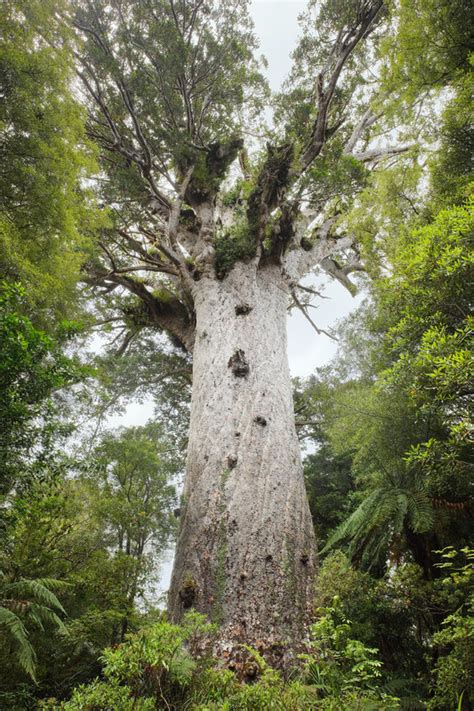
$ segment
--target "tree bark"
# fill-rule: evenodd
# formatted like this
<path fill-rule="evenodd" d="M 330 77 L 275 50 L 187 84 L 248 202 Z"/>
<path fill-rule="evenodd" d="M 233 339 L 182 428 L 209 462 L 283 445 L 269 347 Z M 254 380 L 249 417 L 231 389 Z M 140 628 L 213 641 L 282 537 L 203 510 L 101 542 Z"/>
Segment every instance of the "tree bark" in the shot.
<path fill-rule="evenodd" d="M 295 430 L 291 383 L 287 358 L 286 324 L 288 293 L 280 268 L 274 265 L 257 270 L 255 264 L 238 263 L 222 281 L 206 275 L 197 283 L 194 296 L 197 322 L 193 361 L 193 387 L 189 444 L 180 528 L 169 598 L 171 618 L 178 621 L 187 608 L 193 607 L 221 625 L 218 646 L 232 655 L 242 642 L 275 654 L 291 655 L 302 643 L 311 609 L 316 556 L 314 532 L 304 485 L 299 445 Z"/>

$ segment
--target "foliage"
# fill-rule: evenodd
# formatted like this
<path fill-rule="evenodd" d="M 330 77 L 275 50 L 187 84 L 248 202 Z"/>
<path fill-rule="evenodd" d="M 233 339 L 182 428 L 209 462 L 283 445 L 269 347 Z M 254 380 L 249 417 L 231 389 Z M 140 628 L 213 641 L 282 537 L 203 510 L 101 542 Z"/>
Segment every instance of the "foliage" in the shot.
<path fill-rule="evenodd" d="M 325 380 L 312 376 L 306 381 L 295 379 L 293 393 L 296 424 L 299 437 L 303 442 L 309 441 L 317 450 L 304 457 L 304 472 L 307 493 L 319 548 L 323 547 L 330 533 L 349 513 L 351 506 L 351 500 L 354 484 L 351 468 L 351 458 L 345 454 L 340 455 L 335 452 L 328 438 L 324 427 L 330 408 L 331 391 L 330 386 Z"/>
<path fill-rule="evenodd" d="M 315 453 L 307 456 L 304 461 L 305 478 L 309 501 L 319 546 L 323 548 L 331 531 L 343 520 L 350 511 L 352 494 L 354 487 L 348 456 L 335 454 L 328 443 L 324 441 Z"/>
<path fill-rule="evenodd" d="M 422 572 L 418 565 L 405 564 L 381 578 L 355 568 L 343 551 L 335 551 L 324 559 L 317 583 L 315 605 L 328 609 L 336 597 L 340 617 L 350 620 L 351 636 L 367 647 L 378 649 L 378 657 L 382 661 L 380 687 L 386 693 L 399 697 L 403 703 L 408 699 L 421 699 L 428 691 L 427 671 L 424 657 L 430 653 L 429 641 L 435 612 L 441 603 L 434 593 L 422 579 Z"/>
<path fill-rule="evenodd" d="M 149 542 L 158 547 L 166 543 L 173 525 L 170 519 L 171 510 L 174 503 L 174 489 L 168 482 L 176 472 L 172 454 L 158 424 L 152 423 L 146 426 L 125 429 L 116 434 L 106 433 L 94 453 L 95 469 L 87 478 L 91 488 L 91 502 L 97 490 L 98 518 L 109 531 L 113 533 L 118 550 L 138 557 L 143 555 Z"/>
<path fill-rule="evenodd" d="M 386 68 L 386 79 L 392 90 L 413 102 L 424 98 L 426 93 L 455 81 L 458 76 L 469 70 L 469 54 L 471 47 L 471 40 L 469 27 L 470 9 L 469 3 L 464 0 L 401 0 L 400 3 L 391 2 L 391 8 L 397 18 L 396 32 L 384 43 L 383 50 L 387 59 Z"/>
<path fill-rule="evenodd" d="M 317 609 L 317 621 L 311 627 L 312 643 L 312 654 L 303 656 L 307 664 L 305 671 L 311 681 L 317 684 L 326 695 L 333 695 L 351 693 L 359 691 L 371 692 L 375 690 L 381 675 L 380 668 L 383 664 L 376 658 L 377 650 L 366 646 L 362 641 L 351 638 L 351 624 L 344 615 L 338 596 L 333 599 L 331 607 Z"/>
<path fill-rule="evenodd" d="M 58 410 L 53 398 L 54 393 L 84 376 L 86 372 L 75 360 L 63 355 L 63 343 L 73 332 L 71 325 L 65 324 L 56 340 L 34 327 L 30 319 L 21 313 L 27 300 L 25 288 L 21 285 L 2 282 L 0 287 L 0 492 L 5 497 L 14 485 L 18 489 L 29 484 L 30 478 L 40 474 L 42 466 L 47 467 L 46 463 L 53 438 L 61 435 L 62 428 L 58 418 Z"/>
<path fill-rule="evenodd" d="M 39 694 L 52 693 L 62 698 L 70 693 L 72 686 L 92 678 L 100 669 L 99 658 L 105 646 L 120 642 L 128 631 L 135 631 L 156 615 L 146 598 L 156 583 L 157 565 L 174 529 L 174 518 L 171 513 L 175 501 L 174 489 L 168 482 L 174 470 L 171 457 L 157 425 L 105 435 L 94 454 L 95 466 L 87 458 L 71 460 L 51 478 L 37 482 L 28 489 L 28 495 L 13 498 L 7 521 L 8 548 L 5 552 L 5 563 L 11 570 L 22 571 L 23 576 L 47 575 L 68 583 L 61 591 L 61 603 L 68 615 L 65 623 L 67 634 L 55 639 L 35 633 L 34 644 L 38 660 L 37 680 Z M 18 680 L 18 670 L 8 658 L 11 675 L 3 680 L 0 691 L 7 695 Z"/>
<path fill-rule="evenodd" d="M 11 636 L 3 635 L 0 656 L 2 667 L 9 670 L 0 683 L 1 705 L 13 704 L 30 694 L 24 671 L 38 679 L 39 687 L 63 695 L 68 693 L 71 684 L 98 672 L 98 658 L 103 647 L 124 635 L 127 628 L 136 629 L 140 615 L 134 604 L 156 573 L 156 563 L 174 528 L 174 488 L 167 482 L 177 471 L 170 447 L 157 424 L 105 436 L 94 453 L 94 467 L 88 458 L 61 452 L 73 427 L 64 421 L 74 403 L 79 410 L 79 402 L 65 389 L 93 372 L 64 354 L 64 344 L 74 331 L 66 324 L 57 339 L 35 328 L 28 317 L 21 313 L 26 291 L 19 285 L 4 283 L 1 291 L 0 344 L 2 478 L 1 539 L 2 626 Z M 63 625 L 57 614 L 66 611 L 67 635 L 50 636 L 49 629 Z"/>
<path fill-rule="evenodd" d="M 132 401 L 144 402 L 147 398 L 152 398 L 155 409 L 154 418 L 159 421 L 168 438 L 174 442 L 174 452 L 185 451 L 189 420 L 192 365 L 188 356 L 176 348 L 172 348 L 164 341 L 163 337 L 157 336 L 149 329 L 142 329 L 131 339 L 125 352 L 118 357 L 116 352 L 110 349 L 93 360 L 97 375 L 94 385 L 95 422 L 99 421 L 111 413 L 123 413 L 127 405 Z M 106 336 L 110 335 L 106 324 L 101 331 Z"/>
<path fill-rule="evenodd" d="M 440 565 L 448 574 L 446 583 L 466 590 L 467 598 L 462 605 L 444 619 L 441 628 L 433 636 L 433 643 L 441 652 L 433 671 L 433 695 L 428 705 L 428 709 L 441 709 L 458 704 L 463 709 L 462 698 L 468 703 L 474 692 L 471 672 L 474 664 L 474 574 L 472 564 L 474 560 L 474 551 L 467 547 L 458 552 L 452 548 L 448 548 L 441 552 L 443 561 Z"/>
<path fill-rule="evenodd" d="M 52 627 L 64 631 L 65 627 L 58 613 L 65 615 L 65 611 L 54 592 L 62 587 L 60 582 L 52 579 L 39 579 L 33 580 L 11 578 L 0 570 L 0 626 L 6 633 L 6 637 L 1 641 L 2 646 L 11 646 L 16 660 L 25 672 L 35 681 L 36 659 L 36 653 L 29 639 L 28 628 L 36 627 L 44 632 L 46 627 Z"/>
<path fill-rule="evenodd" d="M 237 224 L 230 230 L 215 237 L 214 245 L 216 252 L 216 273 L 222 278 L 230 270 L 237 260 L 245 261 L 250 259 L 255 256 L 256 249 L 256 245 L 249 231 L 249 226 L 244 222 Z"/>
<path fill-rule="evenodd" d="M 472 467 L 469 454 L 470 388 L 472 377 L 472 355 L 469 343 L 472 326 L 470 316 L 472 254 L 469 248 L 469 236 L 472 230 L 472 213 L 469 205 L 441 211 L 433 223 L 400 235 L 396 250 L 392 249 L 393 272 L 374 283 L 375 304 L 371 311 L 361 312 L 362 328 L 366 329 L 369 349 L 360 353 L 366 374 L 358 381 L 339 383 L 334 379 L 318 389 L 322 397 L 332 397 L 326 406 L 325 431 L 335 455 L 351 457 L 353 475 L 364 492 L 363 499 L 332 536 L 328 546 L 349 538 L 351 554 L 356 561 L 378 566 L 389 556 L 398 561 L 406 546 L 429 577 L 433 574 L 432 548 L 453 543 L 452 535 L 467 535 L 463 518 L 454 512 L 465 510 Z M 349 325 L 344 338 L 348 348 L 353 343 L 354 325 Z M 359 322 L 356 338 L 362 338 Z"/>
<path fill-rule="evenodd" d="M 57 315 L 64 315 L 66 306 L 70 316 L 76 308 L 77 294 L 75 288 L 81 266 L 91 249 L 93 229 L 100 221 L 92 193 L 84 188 L 84 180 L 94 168 L 93 150 L 85 138 L 83 110 L 73 96 L 70 86 L 72 75 L 71 57 L 64 49 L 53 49 L 42 40 L 38 26 L 30 19 L 33 9 L 41 10 L 41 3 L 7 0 L 1 7 L 2 45 L 0 57 L 0 80 L 2 87 L 2 100 L 0 110 L 1 160 L 0 188 L 0 278 L 21 281 L 27 290 L 30 315 L 33 308 L 35 321 L 47 328 Z"/>
<path fill-rule="evenodd" d="M 431 178 L 436 201 L 440 207 L 451 204 L 462 204 L 469 196 L 472 191 L 473 174 L 472 163 L 472 153 L 474 140 L 472 124 L 470 120 L 473 80 L 472 66 L 471 71 L 462 75 L 457 79 L 455 96 L 449 101 L 444 110 L 440 132 L 440 149 L 431 167 Z M 471 65 L 474 60 L 471 55 Z"/>
<path fill-rule="evenodd" d="M 129 638 L 127 642 L 104 653 L 104 681 L 96 680 L 75 690 L 70 701 L 60 704 L 51 699 L 41 704 L 41 708 L 84 709 L 152 709 L 165 707 L 171 709 L 250 711 L 255 709 L 283 711 L 301 711 L 309 709 L 335 709 L 340 702 L 348 709 L 367 708 L 397 708 L 396 699 L 374 691 L 380 663 L 373 656 L 373 651 L 345 635 L 347 624 L 334 624 L 335 609 L 330 609 L 314 627 L 315 641 L 312 649 L 304 658 L 303 670 L 295 672 L 291 681 L 285 681 L 280 673 L 270 667 L 255 650 L 247 648 L 249 660 L 258 669 L 258 679 L 253 683 L 241 683 L 233 672 L 221 668 L 205 652 L 217 630 L 196 613 L 188 613 L 180 627 L 164 621 Z M 321 685 L 321 677 L 315 674 L 321 654 L 332 659 L 326 666 L 334 665 L 332 681 Z M 343 665 L 351 669 L 351 680 L 346 684 L 340 675 Z"/>

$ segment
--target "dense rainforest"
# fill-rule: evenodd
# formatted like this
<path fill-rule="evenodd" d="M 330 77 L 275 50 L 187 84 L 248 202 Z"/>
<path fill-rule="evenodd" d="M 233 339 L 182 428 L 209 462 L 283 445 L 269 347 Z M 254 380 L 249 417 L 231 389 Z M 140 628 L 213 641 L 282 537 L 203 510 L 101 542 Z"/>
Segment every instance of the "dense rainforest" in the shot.
<path fill-rule="evenodd" d="M 72 711 L 389 709 L 467 711 L 474 707 L 473 385 L 472 8 L 467 0 L 308 0 L 289 78 L 277 94 L 270 92 L 246 0 L 3 0 L 0 13 L 0 710 L 61 709 Z M 338 340 L 337 357 L 308 377 L 290 380 L 286 351 L 286 316 L 289 309 L 300 310 L 318 338 Z M 362 298 L 349 316 L 325 331 L 314 314 L 329 279 Z M 143 426 L 113 426 L 130 403 L 153 403 L 153 415 Z M 172 545 L 177 549 L 168 600 L 161 593 L 162 559 Z"/>

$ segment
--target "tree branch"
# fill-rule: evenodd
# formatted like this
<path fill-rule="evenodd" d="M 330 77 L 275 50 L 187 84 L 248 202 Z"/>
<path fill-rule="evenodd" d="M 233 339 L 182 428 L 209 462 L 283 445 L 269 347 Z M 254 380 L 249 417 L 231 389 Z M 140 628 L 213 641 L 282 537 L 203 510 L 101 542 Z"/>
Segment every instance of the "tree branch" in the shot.
<path fill-rule="evenodd" d="M 346 143 L 344 147 L 344 154 L 348 155 L 352 154 L 357 143 L 363 136 L 365 131 L 373 125 L 378 119 L 382 117 L 383 113 L 384 112 L 374 113 L 371 107 L 369 107 L 362 116 L 358 124 L 354 128 L 351 135 Z"/>
<path fill-rule="evenodd" d="M 299 300 L 296 294 L 295 289 L 291 289 L 291 294 L 295 304 L 302 313 L 306 319 L 311 325 L 318 335 L 324 334 L 336 342 L 338 340 L 334 335 L 327 331 L 318 327 L 309 315 L 307 311 L 307 307 Z"/>
<path fill-rule="evenodd" d="M 407 145 L 389 146 L 385 148 L 374 148 L 358 153 L 353 153 L 354 158 L 365 163 L 377 163 L 384 159 L 405 153 L 413 148 L 415 144 L 405 144 Z"/>
<path fill-rule="evenodd" d="M 166 299 L 161 298 L 147 289 L 144 283 L 120 271 L 106 270 L 97 265 L 88 264 L 85 268 L 88 275 L 87 281 L 94 286 L 105 284 L 108 290 L 110 283 L 116 284 L 136 296 L 142 304 L 142 309 L 136 311 L 137 327 L 149 325 L 157 327 L 169 333 L 177 344 L 186 350 L 192 352 L 194 341 L 194 322 L 190 316 L 188 307 L 170 291 L 170 295 Z M 129 317 L 134 315 L 131 311 Z"/>
<path fill-rule="evenodd" d="M 348 29 L 344 35 L 342 30 L 339 32 L 326 65 L 317 77 L 316 89 L 317 101 L 317 115 L 313 124 L 310 137 L 300 159 L 297 173 L 301 175 L 320 153 L 327 137 L 327 122 L 329 110 L 339 78 L 344 67 L 352 53 L 362 39 L 368 35 L 373 28 L 375 20 L 383 6 L 383 0 L 374 0 L 365 4 L 358 17 L 357 25 Z M 328 76 L 331 66 L 332 70 Z"/>

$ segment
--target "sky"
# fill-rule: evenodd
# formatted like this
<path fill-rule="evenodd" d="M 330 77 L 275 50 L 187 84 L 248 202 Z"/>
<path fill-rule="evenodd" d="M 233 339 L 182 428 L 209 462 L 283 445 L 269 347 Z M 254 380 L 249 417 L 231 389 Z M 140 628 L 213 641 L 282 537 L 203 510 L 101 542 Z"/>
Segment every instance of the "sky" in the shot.
<path fill-rule="evenodd" d="M 306 3 L 299 0 L 253 0 L 250 11 L 255 25 L 255 32 L 260 41 L 260 51 L 268 61 L 267 76 L 272 90 L 278 90 L 289 72 L 291 65 L 290 55 L 296 44 L 299 32 L 298 17 L 305 9 Z M 288 316 L 288 352 L 290 369 L 293 376 L 309 376 L 317 367 L 327 364 L 335 356 L 337 344 L 324 335 L 318 335 L 300 312 L 294 309 Z M 361 296 L 353 297 L 338 283 L 315 277 L 309 277 L 304 282 L 320 289 L 324 283 L 324 293 L 327 298 L 314 301 L 315 309 L 311 309 L 311 316 L 319 328 L 333 327 L 353 310 L 361 301 Z M 153 416 L 153 404 L 151 400 L 140 403 L 131 403 L 124 415 L 111 417 L 107 425 L 114 426 L 134 426 L 143 424 Z M 158 593 L 167 590 L 171 573 L 173 552 L 169 550 L 161 567 Z"/>
<path fill-rule="evenodd" d="M 291 64 L 290 54 L 296 44 L 299 31 L 298 22 L 298 17 L 305 9 L 306 3 L 299 0 L 253 0 L 251 7 L 251 13 L 255 26 L 256 33 L 260 41 L 260 51 L 267 59 L 269 64 L 267 74 L 272 89 L 277 91 L 288 74 Z"/>

